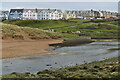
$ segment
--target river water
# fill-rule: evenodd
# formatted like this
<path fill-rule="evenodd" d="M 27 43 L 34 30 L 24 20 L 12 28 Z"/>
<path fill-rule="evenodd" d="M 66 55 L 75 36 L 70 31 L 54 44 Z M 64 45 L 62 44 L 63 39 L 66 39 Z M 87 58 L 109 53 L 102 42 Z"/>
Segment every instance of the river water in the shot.
<path fill-rule="evenodd" d="M 118 47 L 119 42 L 93 42 L 93 43 L 76 46 L 68 47 L 63 47 L 52 50 L 49 50 L 55 53 L 57 54 L 48 54 L 50 55 L 42 54 L 33 56 L 21 57 L 17 58 L 3 59 L 2 62 L 2 74 L 8 74 L 14 72 L 26 72 L 37 73 L 39 71 L 47 69 L 53 69 L 60 68 L 68 66 L 72 66 L 72 65 L 88 63 L 93 61 L 97 61 L 102 60 L 109 58 L 116 57 L 118 56 L 118 51 L 120 50 L 116 50 Z"/>

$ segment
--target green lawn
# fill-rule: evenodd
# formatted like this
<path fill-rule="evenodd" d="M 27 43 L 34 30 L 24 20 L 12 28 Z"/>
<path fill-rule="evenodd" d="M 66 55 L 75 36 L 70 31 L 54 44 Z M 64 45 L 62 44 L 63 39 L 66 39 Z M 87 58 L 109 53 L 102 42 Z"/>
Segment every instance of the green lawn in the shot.
<path fill-rule="evenodd" d="M 87 20 L 81 19 L 72 19 L 68 20 L 7 20 L 3 21 L 3 23 L 12 24 L 20 26 L 25 27 L 37 28 L 45 30 L 54 29 L 59 33 L 64 35 L 69 38 L 76 38 L 76 36 L 79 37 L 118 37 L 118 32 L 120 29 L 118 25 L 118 21 L 120 20 L 112 19 L 105 19 L 101 20 L 93 19 L 94 20 L 86 19 Z M 78 33 L 75 34 L 71 33 L 76 31 L 85 31 L 87 32 L 82 32 L 78 34 Z M 60 33 L 64 31 L 68 31 L 71 32 L 67 34 L 66 32 L 66 34 Z M 74 27 L 70 27 L 68 26 L 76 26 Z M 70 28 L 64 28 L 67 27 L 68 27 Z"/>

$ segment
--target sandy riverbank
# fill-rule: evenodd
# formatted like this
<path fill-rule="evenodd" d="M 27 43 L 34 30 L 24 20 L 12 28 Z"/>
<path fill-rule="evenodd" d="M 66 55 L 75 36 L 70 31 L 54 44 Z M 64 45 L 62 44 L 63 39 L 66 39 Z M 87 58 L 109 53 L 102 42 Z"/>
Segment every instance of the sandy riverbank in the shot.
<path fill-rule="evenodd" d="M 0 58 L 11 58 L 25 56 L 29 56 L 39 54 L 53 54 L 50 52 L 46 50 L 54 47 L 51 47 L 47 44 L 52 43 L 56 43 L 64 41 L 61 39 L 53 39 L 55 40 L 51 39 L 49 40 L 29 40 L 19 41 L 21 40 L 17 41 L 11 41 L 7 40 L 9 41 L 4 41 L 3 39 L 2 44 L 2 56 L 0 56 Z"/>

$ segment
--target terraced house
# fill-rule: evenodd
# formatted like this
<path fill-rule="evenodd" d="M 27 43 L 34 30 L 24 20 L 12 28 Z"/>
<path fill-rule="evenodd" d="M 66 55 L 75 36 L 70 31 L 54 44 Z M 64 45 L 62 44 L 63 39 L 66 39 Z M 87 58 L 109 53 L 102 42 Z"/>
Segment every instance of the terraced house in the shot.
<path fill-rule="evenodd" d="M 42 20 L 51 20 L 66 19 L 76 18 L 87 19 L 102 18 L 106 19 L 107 18 L 116 18 L 118 17 L 118 13 L 116 12 L 105 11 L 97 10 L 99 11 L 95 10 L 91 9 L 92 10 L 65 10 L 65 11 L 63 14 L 61 10 L 57 9 L 39 9 L 35 8 L 37 9 L 11 9 L 9 15 L 9 17 L 7 18 L 12 19 L 27 19 Z"/>
<path fill-rule="evenodd" d="M 38 19 L 37 16 L 37 9 L 23 9 L 23 19 Z"/>
<path fill-rule="evenodd" d="M 65 19 L 77 18 L 77 16 L 74 11 L 66 10 L 65 9 L 64 16 Z"/>
<path fill-rule="evenodd" d="M 51 20 L 52 19 L 59 20 L 57 19 L 62 19 L 63 18 L 63 14 L 61 10 L 55 9 L 38 9 L 37 13 L 38 11 L 38 19 L 43 19 L 41 20 L 47 19 Z"/>
<path fill-rule="evenodd" d="M 23 9 L 11 9 L 9 15 L 8 19 L 23 19 Z"/>
<path fill-rule="evenodd" d="M 104 11 L 100 11 L 99 9 L 99 11 L 91 9 L 92 10 L 75 10 L 69 11 L 71 10 L 67 11 L 68 12 L 72 12 L 73 15 L 73 13 L 78 17 L 76 18 L 88 19 L 101 18 L 112 18 L 110 17 L 114 18 L 117 17 L 117 13 L 116 12 Z M 74 18 L 71 16 L 69 16 L 69 18 Z M 68 15 L 69 13 L 66 14 Z M 66 13 L 66 12 L 65 12 L 65 13 Z"/>
<path fill-rule="evenodd" d="M 33 19 L 37 20 L 36 19 L 40 20 L 49 19 L 47 20 L 56 19 L 54 20 L 62 19 L 63 18 L 63 14 L 61 10 L 55 9 L 39 9 L 35 8 L 37 9 L 11 9 L 9 15 L 9 19 Z"/>
<path fill-rule="evenodd" d="M 102 13 L 101 17 L 108 18 L 113 17 L 114 18 L 118 17 L 118 13 L 116 12 L 104 11 L 99 11 Z"/>
<path fill-rule="evenodd" d="M 9 11 L 0 11 L 0 20 L 7 19 L 8 19 Z"/>

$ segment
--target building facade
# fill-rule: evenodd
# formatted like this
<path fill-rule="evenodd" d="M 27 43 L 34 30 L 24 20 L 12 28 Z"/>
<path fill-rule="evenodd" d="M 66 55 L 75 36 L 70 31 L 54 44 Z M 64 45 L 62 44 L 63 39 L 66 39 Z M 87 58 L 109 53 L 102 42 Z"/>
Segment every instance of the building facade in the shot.
<path fill-rule="evenodd" d="M 23 9 L 23 13 L 22 17 L 23 15 L 23 19 L 38 19 L 37 16 L 37 9 Z"/>
<path fill-rule="evenodd" d="M 117 14 L 119 13 L 107 11 L 100 11 L 99 9 L 99 11 L 91 9 L 92 10 L 79 10 L 65 11 L 67 12 L 63 13 L 67 15 L 67 18 L 76 18 L 69 14 L 74 14 L 78 17 L 77 18 L 85 19 L 89 19 L 102 18 L 113 18 L 117 17 Z M 65 15 L 65 17 L 66 17 L 66 16 Z"/>
<path fill-rule="evenodd" d="M 74 11 L 66 10 L 65 9 L 64 16 L 65 19 L 77 18 L 77 16 Z"/>
<path fill-rule="evenodd" d="M 0 20 L 8 19 L 9 11 L 0 11 Z"/>
<path fill-rule="evenodd" d="M 23 20 L 28 19 L 41 20 L 47 20 L 45 19 L 49 20 L 53 19 L 58 20 L 59 19 L 63 19 L 63 14 L 61 10 L 55 9 L 39 9 L 35 8 L 37 9 L 11 9 L 9 15 L 9 19 L 25 19 Z"/>
<path fill-rule="evenodd" d="M 103 14 L 102 15 L 101 17 L 108 18 L 114 18 L 118 17 L 118 13 L 116 12 L 104 11 L 99 11 Z"/>
<path fill-rule="evenodd" d="M 66 19 L 76 18 L 87 19 L 91 19 L 102 18 L 106 18 L 104 19 L 109 18 L 116 18 L 118 17 L 118 13 L 116 12 L 104 11 L 100 11 L 99 9 L 99 11 L 91 9 L 92 10 L 65 10 L 64 13 L 60 10 L 58 9 L 39 9 L 35 8 L 37 9 L 11 9 L 9 13 L 8 19 L 25 19 L 23 20 L 27 19 L 42 20 L 51 20 Z"/>
<path fill-rule="evenodd" d="M 11 9 L 9 15 L 9 17 L 7 18 L 12 19 L 23 19 L 23 9 Z"/>
<path fill-rule="evenodd" d="M 45 20 L 49 20 L 56 19 L 54 20 L 62 19 L 63 18 L 63 14 L 61 10 L 55 9 L 38 9 L 37 13 L 38 11 L 37 15 L 38 13 L 38 19 L 42 20 L 47 19 Z"/>

